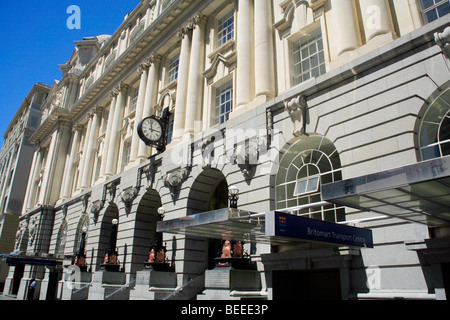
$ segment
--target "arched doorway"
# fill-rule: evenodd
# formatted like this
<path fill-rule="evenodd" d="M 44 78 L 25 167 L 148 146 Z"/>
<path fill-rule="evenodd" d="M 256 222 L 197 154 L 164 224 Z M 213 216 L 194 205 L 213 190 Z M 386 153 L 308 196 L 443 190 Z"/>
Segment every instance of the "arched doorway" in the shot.
<path fill-rule="evenodd" d="M 96 265 L 98 269 L 103 262 L 105 254 L 109 249 L 112 229 L 112 223 L 113 219 L 119 219 L 119 210 L 117 206 L 113 203 L 111 203 L 106 210 L 104 214 L 100 228 L 99 244 L 98 245 L 97 261 Z"/>
<path fill-rule="evenodd" d="M 149 251 L 152 246 L 155 245 L 158 238 L 156 232 L 158 217 L 158 208 L 162 205 L 160 196 L 156 190 L 148 190 L 143 196 L 139 203 L 136 214 L 131 263 L 131 273 L 142 269 L 143 264 L 148 257 Z M 158 240 L 162 241 L 161 236 Z"/>
<path fill-rule="evenodd" d="M 190 192 L 187 206 L 188 214 L 194 214 L 204 212 L 211 211 L 228 207 L 228 184 L 225 177 L 221 171 L 214 169 L 208 169 L 201 173 L 197 178 L 193 184 Z M 204 268 L 212 269 L 214 266 L 214 259 L 220 250 L 221 240 L 215 239 L 205 239 L 205 253 L 206 259 Z"/>

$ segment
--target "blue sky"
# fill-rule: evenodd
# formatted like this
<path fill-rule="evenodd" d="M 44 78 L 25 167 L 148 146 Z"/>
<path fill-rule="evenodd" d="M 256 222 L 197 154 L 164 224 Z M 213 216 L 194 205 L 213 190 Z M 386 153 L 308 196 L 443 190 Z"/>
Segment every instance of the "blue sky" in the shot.
<path fill-rule="evenodd" d="M 51 85 L 54 80 L 59 80 L 62 74 L 57 64 L 63 64 L 70 58 L 74 48 L 74 41 L 81 40 L 85 37 L 94 36 L 102 34 L 111 34 L 120 26 L 126 14 L 134 9 L 141 2 L 137 0 L 101 0 L 97 1 L 79 0 L 0 0 L 0 97 L 0 145 L 3 144 L 3 135 L 8 125 L 22 102 L 34 84 L 40 82 Z M 79 6 L 81 13 L 81 29 L 69 29 L 66 24 L 71 15 L 66 10 L 71 5 Z"/>

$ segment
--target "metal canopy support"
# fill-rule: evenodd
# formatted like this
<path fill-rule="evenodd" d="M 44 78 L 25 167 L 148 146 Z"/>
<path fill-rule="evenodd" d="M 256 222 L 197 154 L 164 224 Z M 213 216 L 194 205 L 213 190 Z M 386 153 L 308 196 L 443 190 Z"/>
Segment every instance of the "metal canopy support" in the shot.
<path fill-rule="evenodd" d="M 397 218 L 419 223 L 426 224 L 431 227 L 438 227 L 450 225 L 450 155 L 390 170 L 328 184 L 322 185 L 322 199 L 329 202 L 366 211 L 370 211 Z"/>

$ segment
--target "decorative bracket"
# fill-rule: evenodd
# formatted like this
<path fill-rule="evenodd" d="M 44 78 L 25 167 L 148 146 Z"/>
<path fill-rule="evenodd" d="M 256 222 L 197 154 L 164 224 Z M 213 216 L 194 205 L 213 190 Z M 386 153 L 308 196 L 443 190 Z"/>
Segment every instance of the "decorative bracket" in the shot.
<path fill-rule="evenodd" d="M 450 27 L 446 27 L 441 33 L 435 33 L 434 38 L 436 43 L 440 46 L 442 50 L 444 55 L 449 59 L 450 59 Z"/>

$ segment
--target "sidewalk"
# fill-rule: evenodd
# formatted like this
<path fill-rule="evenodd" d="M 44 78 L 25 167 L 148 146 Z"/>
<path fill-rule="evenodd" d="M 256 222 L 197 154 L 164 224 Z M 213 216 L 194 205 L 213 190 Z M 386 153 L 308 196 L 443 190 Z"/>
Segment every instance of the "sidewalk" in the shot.
<path fill-rule="evenodd" d="M 5 295 L 4 296 L 2 292 L 0 292 L 0 301 L 3 300 L 18 300 L 13 296 L 9 296 Z"/>

